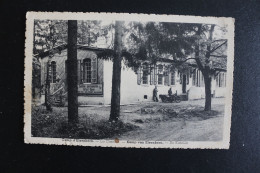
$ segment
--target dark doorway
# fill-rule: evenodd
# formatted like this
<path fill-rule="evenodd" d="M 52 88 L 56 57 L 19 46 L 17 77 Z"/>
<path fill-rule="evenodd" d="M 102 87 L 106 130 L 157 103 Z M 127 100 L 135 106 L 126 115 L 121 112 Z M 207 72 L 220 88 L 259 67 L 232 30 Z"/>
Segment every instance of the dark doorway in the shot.
<path fill-rule="evenodd" d="M 186 93 L 186 76 L 187 75 L 183 74 L 182 85 L 182 92 L 185 93 Z"/>

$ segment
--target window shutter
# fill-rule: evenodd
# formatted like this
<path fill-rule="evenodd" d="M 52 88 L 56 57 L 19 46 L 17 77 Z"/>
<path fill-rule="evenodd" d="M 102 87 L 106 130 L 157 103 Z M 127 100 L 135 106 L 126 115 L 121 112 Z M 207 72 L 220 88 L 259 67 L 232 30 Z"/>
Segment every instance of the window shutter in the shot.
<path fill-rule="evenodd" d="M 83 64 L 84 66 L 83 60 L 80 60 L 80 83 L 83 83 L 84 78 L 83 77 Z"/>
<path fill-rule="evenodd" d="M 56 83 L 56 74 L 57 76 L 56 67 L 56 63 L 57 62 L 53 61 L 51 63 L 51 70 L 50 68 L 51 72 L 51 83 Z"/>
<path fill-rule="evenodd" d="M 47 81 L 46 82 L 47 74 L 48 66 L 48 62 L 44 62 L 44 77 L 43 84 L 45 85 Z"/>
<path fill-rule="evenodd" d="M 139 66 L 137 73 L 137 84 L 140 85 L 141 83 L 141 68 Z"/>
<path fill-rule="evenodd" d="M 222 73 L 219 73 L 219 87 L 222 87 Z"/>
<path fill-rule="evenodd" d="M 153 85 L 154 83 L 154 68 L 151 64 L 150 66 L 150 85 Z"/>
<path fill-rule="evenodd" d="M 224 85 L 224 73 L 221 73 L 221 87 L 225 86 Z"/>
<path fill-rule="evenodd" d="M 78 60 L 77 63 L 77 81 L 78 81 L 77 83 L 79 86 L 80 82 L 80 60 Z"/>
<path fill-rule="evenodd" d="M 157 75 L 158 77 L 157 70 L 158 68 L 156 64 L 154 67 L 154 84 L 157 85 Z"/>
<path fill-rule="evenodd" d="M 180 77 L 180 84 L 182 84 L 183 77 L 181 72 Z"/>
<path fill-rule="evenodd" d="M 169 78 L 168 73 L 167 75 L 165 71 L 164 80 L 164 85 L 168 85 L 168 76 Z"/>
<path fill-rule="evenodd" d="M 92 58 L 91 65 L 91 83 L 97 83 L 97 58 L 95 57 L 96 58 Z"/>
<path fill-rule="evenodd" d="M 46 62 L 42 62 L 41 65 L 41 72 L 42 70 L 41 75 L 41 85 L 44 85 L 45 84 L 46 76 Z"/>

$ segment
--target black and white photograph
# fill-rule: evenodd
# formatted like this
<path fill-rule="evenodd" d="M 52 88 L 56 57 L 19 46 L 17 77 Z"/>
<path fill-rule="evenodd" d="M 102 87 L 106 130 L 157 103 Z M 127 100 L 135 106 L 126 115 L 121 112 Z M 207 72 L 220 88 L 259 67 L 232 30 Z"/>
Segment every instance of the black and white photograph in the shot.
<path fill-rule="evenodd" d="M 24 91 L 25 107 L 24 121 L 25 143 L 114 147 L 159 148 L 208 148 L 229 149 L 233 81 L 234 39 L 234 18 L 227 18 L 163 15 L 100 13 L 54 13 L 28 12 L 26 25 L 25 72 L 25 87 Z"/>

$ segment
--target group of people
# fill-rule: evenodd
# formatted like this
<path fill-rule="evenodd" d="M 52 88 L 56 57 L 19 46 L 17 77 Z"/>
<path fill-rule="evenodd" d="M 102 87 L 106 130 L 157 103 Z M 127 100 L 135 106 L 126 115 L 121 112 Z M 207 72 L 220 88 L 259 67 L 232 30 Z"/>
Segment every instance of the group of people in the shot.
<path fill-rule="evenodd" d="M 153 91 L 153 101 L 158 102 L 158 95 L 157 97 L 158 90 L 156 85 Z M 173 95 L 172 94 L 172 90 L 173 89 L 169 88 L 168 93 L 169 96 Z"/>

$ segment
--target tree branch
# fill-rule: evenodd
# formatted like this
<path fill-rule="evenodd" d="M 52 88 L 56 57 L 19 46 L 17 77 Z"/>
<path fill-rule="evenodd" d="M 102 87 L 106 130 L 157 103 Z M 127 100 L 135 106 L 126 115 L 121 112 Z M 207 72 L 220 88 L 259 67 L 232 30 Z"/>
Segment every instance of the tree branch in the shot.
<path fill-rule="evenodd" d="M 224 55 L 211 55 L 209 56 L 221 58 L 226 58 L 228 56 Z"/>
<path fill-rule="evenodd" d="M 220 40 L 215 40 L 210 43 L 214 43 L 220 41 L 227 41 L 227 39 L 218 39 Z"/>
<path fill-rule="evenodd" d="M 222 46 L 227 43 L 227 40 L 215 48 L 209 51 L 211 52 L 208 53 L 212 53 L 213 52 Z"/>
<path fill-rule="evenodd" d="M 187 61 L 191 59 L 194 59 L 195 61 L 195 58 L 188 58 L 182 61 L 174 61 L 174 62 L 179 64 L 180 65 Z"/>

